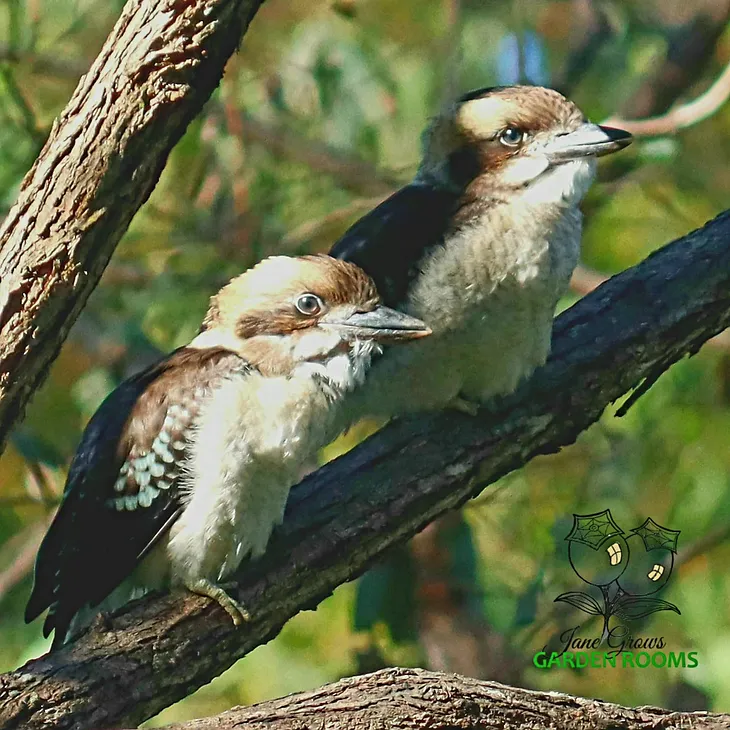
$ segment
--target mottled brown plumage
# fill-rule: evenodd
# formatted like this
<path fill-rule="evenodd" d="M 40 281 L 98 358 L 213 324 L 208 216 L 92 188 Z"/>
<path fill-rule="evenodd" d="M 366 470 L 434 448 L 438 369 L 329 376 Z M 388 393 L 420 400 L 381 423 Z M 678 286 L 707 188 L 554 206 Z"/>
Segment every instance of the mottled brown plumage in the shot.
<path fill-rule="evenodd" d="M 326 311 L 322 312 L 313 319 L 303 315 L 290 305 L 296 296 L 304 291 L 314 292 L 331 307 L 354 301 L 365 307 L 374 307 L 378 300 L 378 293 L 373 282 L 361 269 L 323 255 L 310 255 L 293 259 L 281 256 L 269 257 L 245 273 L 234 279 L 212 298 L 202 329 L 229 326 L 225 312 L 231 312 L 230 302 L 235 301 L 240 307 L 235 324 L 236 333 L 242 339 L 264 334 L 275 335 L 288 334 L 308 327 L 320 320 Z M 272 307 L 272 291 L 276 291 L 277 301 Z M 287 281 L 286 289 L 282 291 L 279 286 L 282 281 Z M 296 271 L 292 277 L 292 261 L 296 261 Z"/>
<path fill-rule="evenodd" d="M 160 364 L 158 375 L 138 397 L 130 413 L 117 448 L 117 463 L 121 463 L 118 479 L 115 483 L 114 507 L 119 510 L 134 510 L 142 502 L 142 506 L 148 506 L 161 490 L 167 490 L 177 485 L 191 430 L 202 404 L 221 380 L 238 372 L 247 372 L 248 366 L 228 350 L 221 348 L 196 349 L 184 347 L 174 352 Z"/>

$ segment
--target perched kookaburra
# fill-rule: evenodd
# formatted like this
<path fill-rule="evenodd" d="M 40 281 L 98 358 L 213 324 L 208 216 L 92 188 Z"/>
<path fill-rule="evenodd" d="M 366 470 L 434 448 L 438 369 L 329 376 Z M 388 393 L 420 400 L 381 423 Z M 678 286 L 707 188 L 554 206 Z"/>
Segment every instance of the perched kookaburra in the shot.
<path fill-rule="evenodd" d="M 450 404 L 472 410 L 474 404 L 514 390 L 519 382 L 547 359 L 556 302 L 566 290 L 580 254 L 581 216 L 578 206 L 594 178 L 597 157 L 617 151 L 631 143 L 630 133 L 589 123 L 578 108 L 553 89 L 519 86 L 482 89 L 465 95 L 431 123 L 424 136 L 423 158 L 415 179 L 353 225 L 335 245 L 330 255 L 359 264 L 375 281 L 384 302 L 425 321 L 434 334 L 420 345 L 387 350 L 371 369 L 366 386 L 347 398 L 342 422 L 351 422 L 365 415 L 396 416 L 412 411 L 442 408 Z"/>
<path fill-rule="evenodd" d="M 89 422 L 72 463 L 61 506 L 38 552 L 33 590 L 25 613 L 28 622 L 50 607 L 43 634 L 55 630 L 54 647 L 85 625 L 100 610 L 110 610 L 153 588 L 178 584 L 217 601 L 238 624 L 246 617 L 245 609 L 220 586 L 246 557 L 263 554 L 273 527 L 281 521 L 290 487 L 298 481 L 304 464 L 330 439 L 333 410 L 343 395 L 362 383 L 379 343 L 415 339 L 430 333 L 422 321 L 381 306 L 373 281 L 355 266 L 323 255 L 297 258 L 271 257 L 229 283 L 213 298 L 199 334 L 188 344 L 114 389 Z"/>

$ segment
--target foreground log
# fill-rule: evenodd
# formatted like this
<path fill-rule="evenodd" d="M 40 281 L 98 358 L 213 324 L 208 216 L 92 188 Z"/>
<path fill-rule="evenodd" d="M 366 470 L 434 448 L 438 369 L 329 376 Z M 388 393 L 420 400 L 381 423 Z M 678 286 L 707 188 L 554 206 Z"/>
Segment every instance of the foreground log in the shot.
<path fill-rule="evenodd" d="M 345 679 L 309 692 L 299 693 L 249 707 L 234 708 L 217 716 L 169 726 L 164 730 L 299 730 L 312 727 L 337 728 L 341 730 L 411 730 L 416 727 L 434 730 L 478 729 L 483 730 L 605 730 L 610 727 L 625 730 L 667 730 L 677 728 L 688 730 L 727 730 L 730 726 L 730 716 L 700 712 L 675 712 L 653 707 L 630 708 L 596 700 L 590 700 L 553 692 L 548 693 L 525 690 L 459 676 L 413 669 L 388 669 L 371 674 Z"/>

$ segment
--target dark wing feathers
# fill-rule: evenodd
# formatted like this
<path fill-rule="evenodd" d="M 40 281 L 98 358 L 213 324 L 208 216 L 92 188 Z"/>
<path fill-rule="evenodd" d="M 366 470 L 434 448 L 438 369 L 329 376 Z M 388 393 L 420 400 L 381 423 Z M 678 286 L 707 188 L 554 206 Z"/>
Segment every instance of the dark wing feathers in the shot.
<path fill-rule="evenodd" d="M 373 278 L 383 301 L 388 306 L 398 306 L 404 299 L 409 285 L 418 272 L 418 265 L 425 253 L 434 246 L 442 244 L 460 202 L 460 194 L 426 185 L 411 184 L 401 189 L 353 225 L 335 244 L 329 253 L 333 257 L 349 261 L 359 266 Z"/>
<path fill-rule="evenodd" d="M 95 523 L 81 527 L 81 522 L 85 516 L 101 510 L 104 486 L 113 483 L 124 459 L 117 456 L 117 446 L 121 433 L 138 397 L 160 372 L 159 366 L 155 366 L 123 383 L 107 397 L 88 424 L 70 467 L 61 505 L 40 547 L 36 561 L 34 587 L 25 611 L 25 622 L 30 622 L 48 607 L 58 603 L 59 593 L 64 590 L 68 577 L 65 573 L 73 555 L 82 550 L 97 536 Z M 47 620 L 43 635 L 48 635 L 53 627 Z M 99 485 L 100 490 L 97 494 L 91 485 Z M 101 550 L 94 551 L 101 557 Z"/>
<path fill-rule="evenodd" d="M 221 349 L 197 350 L 184 348 L 123 383 L 109 395 L 88 424 L 70 468 L 63 499 L 56 516 L 40 548 L 36 564 L 34 588 L 26 609 L 26 621 L 31 621 L 49 606 L 51 610 L 44 625 L 44 636 L 55 630 L 57 640 L 62 640 L 73 617 L 83 606 L 99 604 L 127 576 L 183 510 L 180 485 L 181 466 L 187 456 L 187 438 L 200 404 L 214 385 L 233 373 L 248 371 L 248 365 L 232 352 Z"/>

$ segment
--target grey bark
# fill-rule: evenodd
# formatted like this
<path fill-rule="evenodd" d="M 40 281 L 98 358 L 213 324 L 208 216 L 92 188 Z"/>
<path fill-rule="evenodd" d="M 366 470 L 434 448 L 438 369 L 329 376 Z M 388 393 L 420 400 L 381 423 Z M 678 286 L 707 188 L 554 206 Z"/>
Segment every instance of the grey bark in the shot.
<path fill-rule="evenodd" d="M 73 645 L 29 663 L 0 679 L 0 695 L 9 698 L 0 709 L 0 729 L 102 728 L 140 722 L 209 681 L 243 655 L 276 635 L 284 623 L 299 611 L 314 607 L 340 584 L 360 574 L 391 547 L 406 540 L 439 515 L 464 503 L 492 482 L 537 455 L 559 450 L 598 418 L 605 407 L 635 387 L 647 387 L 672 364 L 730 324 L 730 213 L 725 213 L 701 229 L 677 241 L 595 290 L 556 320 L 552 355 L 548 363 L 519 393 L 474 418 L 451 413 L 411 419 L 392 424 L 346 456 L 322 468 L 293 490 L 284 524 L 263 558 L 242 568 L 238 596 L 251 610 L 252 623 L 236 630 L 222 609 L 199 597 L 174 595 L 144 600 L 97 624 Z"/>

